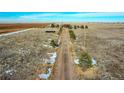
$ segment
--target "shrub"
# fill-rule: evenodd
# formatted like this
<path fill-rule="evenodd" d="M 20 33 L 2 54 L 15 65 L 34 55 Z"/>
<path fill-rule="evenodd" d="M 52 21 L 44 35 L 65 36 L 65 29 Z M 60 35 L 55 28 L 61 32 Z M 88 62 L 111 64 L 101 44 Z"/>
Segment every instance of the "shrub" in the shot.
<path fill-rule="evenodd" d="M 59 25 L 57 23 L 56 27 L 59 28 Z"/>
<path fill-rule="evenodd" d="M 54 40 L 51 40 L 50 45 L 55 48 L 57 45 Z"/>
<path fill-rule="evenodd" d="M 84 25 L 83 25 L 79 28 L 84 29 Z"/>
<path fill-rule="evenodd" d="M 89 26 L 85 25 L 85 29 L 88 29 L 88 27 Z"/>
<path fill-rule="evenodd" d="M 74 29 L 77 29 L 77 26 L 75 24 Z"/>
<path fill-rule="evenodd" d="M 80 26 L 77 26 L 78 29 Z"/>
<path fill-rule="evenodd" d="M 51 27 L 54 28 L 56 26 L 53 24 L 51 24 Z"/>
<path fill-rule="evenodd" d="M 69 30 L 70 38 L 74 39 L 75 41 L 76 37 L 76 36 L 74 32 L 75 31 Z"/>
<path fill-rule="evenodd" d="M 93 66 L 92 63 L 92 59 L 90 55 L 86 52 L 85 52 L 81 53 L 81 54 L 79 58 L 79 66 L 83 67 L 84 68 L 89 68 Z"/>

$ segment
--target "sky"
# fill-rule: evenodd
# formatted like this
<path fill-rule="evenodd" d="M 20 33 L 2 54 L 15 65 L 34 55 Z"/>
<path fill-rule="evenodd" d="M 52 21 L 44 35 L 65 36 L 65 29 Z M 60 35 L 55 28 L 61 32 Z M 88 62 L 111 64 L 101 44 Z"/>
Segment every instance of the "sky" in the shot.
<path fill-rule="evenodd" d="M 0 12 L 0 23 L 33 23 L 48 22 L 124 22 L 124 12 Z"/>

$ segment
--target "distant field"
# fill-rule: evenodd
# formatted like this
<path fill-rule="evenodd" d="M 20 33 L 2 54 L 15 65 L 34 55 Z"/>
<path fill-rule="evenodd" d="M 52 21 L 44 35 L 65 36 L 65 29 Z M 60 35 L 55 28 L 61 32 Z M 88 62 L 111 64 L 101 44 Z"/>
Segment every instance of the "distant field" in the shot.
<path fill-rule="evenodd" d="M 43 27 L 47 26 L 49 24 L 45 23 L 35 23 L 31 24 L 0 24 L 0 34 L 5 33 L 12 32 L 20 30 L 34 27 L 34 28 Z"/>

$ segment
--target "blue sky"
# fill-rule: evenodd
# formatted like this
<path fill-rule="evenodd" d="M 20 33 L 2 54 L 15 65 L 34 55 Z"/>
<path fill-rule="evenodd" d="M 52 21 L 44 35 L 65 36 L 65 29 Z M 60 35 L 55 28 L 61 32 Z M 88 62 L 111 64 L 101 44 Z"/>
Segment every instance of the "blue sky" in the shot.
<path fill-rule="evenodd" d="M 124 22 L 124 12 L 0 12 L 0 23 L 30 23 L 45 22 Z"/>

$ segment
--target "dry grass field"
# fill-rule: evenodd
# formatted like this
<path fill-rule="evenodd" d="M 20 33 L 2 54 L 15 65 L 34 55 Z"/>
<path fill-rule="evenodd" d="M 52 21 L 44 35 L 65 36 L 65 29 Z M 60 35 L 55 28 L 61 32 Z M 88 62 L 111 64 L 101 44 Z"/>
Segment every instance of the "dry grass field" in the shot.
<path fill-rule="evenodd" d="M 77 70 L 79 74 L 80 78 L 81 79 L 124 79 L 124 24 L 120 23 L 91 23 L 87 24 L 89 27 L 89 29 L 85 30 L 79 29 L 75 30 L 75 33 L 77 37 L 77 39 L 75 43 L 77 54 L 78 55 L 82 50 L 83 52 L 84 47 L 88 52 L 97 62 L 97 64 L 92 68 L 85 70 L 87 71 L 82 71 L 82 69 L 80 73 L 79 73 L 80 69 Z M 85 33 L 86 35 L 86 36 L 84 35 Z"/>
<path fill-rule="evenodd" d="M 40 79 L 38 75 L 42 73 L 46 73 L 47 72 L 47 68 L 51 66 L 51 65 L 46 62 L 49 60 L 50 54 L 48 53 L 52 53 L 56 50 L 50 46 L 50 42 L 53 38 L 53 40 L 57 40 L 58 37 L 56 33 L 45 33 L 45 31 L 41 28 L 32 28 L 30 31 L 19 33 L 7 36 L 0 37 L 0 79 L 22 79 L 20 80 L 29 79 Z"/>
<path fill-rule="evenodd" d="M 89 29 L 83 29 L 79 28 L 75 29 L 74 28 L 70 29 L 66 27 L 61 30 L 64 31 L 60 34 L 57 34 L 60 29 L 55 27 L 55 28 L 51 30 L 58 31 L 54 33 L 47 33 L 44 31 L 49 31 L 52 29 L 46 25 L 49 25 L 47 24 L 42 24 L 44 25 L 38 24 L 15 24 L 15 26 L 10 24 L 7 24 L 4 28 L 4 24 L 0 24 L 0 32 L 1 34 L 15 31 L 14 29 L 22 29 L 33 28 L 28 31 L 18 33 L 6 36 L 0 36 L 0 79 L 5 79 L 3 80 L 10 79 L 22 79 L 20 80 L 31 79 L 44 79 L 42 78 L 44 75 L 45 79 L 54 79 L 49 76 L 49 74 L 52 74 L 50 69 L 54 70 L 57 66 L 58 68 L 55 72 L 59 73 L 57 77 L 58 80 L 60 78 L 59 77 L 63 79 L 92 80 L 97 80 L 95 79 L 102 80 L 119 80 L 124 79 L 124 24 L 122 23 L 69 23 L 67 24 L 76 25 L 87 25 Z M 86 52 L 90 55 L 89 59 L 95 60 L 96 63 L 92 66 L 88 68 L 82 65 L 78 65 L 75 60 L 79 57 L 81 53 L 83 53 Z M 55 60 L 49 58 L 55 58 L 56 54 L 57 54 L 56 66 L 55 64 L 49 63 L 50 60 L 55 61 Z M 71 30 L 75 33 L 72 34 L 77 37 L 72 40 L 73 37 L 68 37 L 70 36 L 69 31 Z M 59 42 L 59 43 L 56 48 L 55 42 Z M 52 43 L 53 47 L 52 48 L 51 44 L 51 40 L 55 40 Z M 70 69 L 74 67 L 74 70 Z M 50 56 L 53 55 L 52 57 Z M 62 72 L 63 74 L 60 73 Z M 50 78 L 45 78 L 48 77 Z"/>

